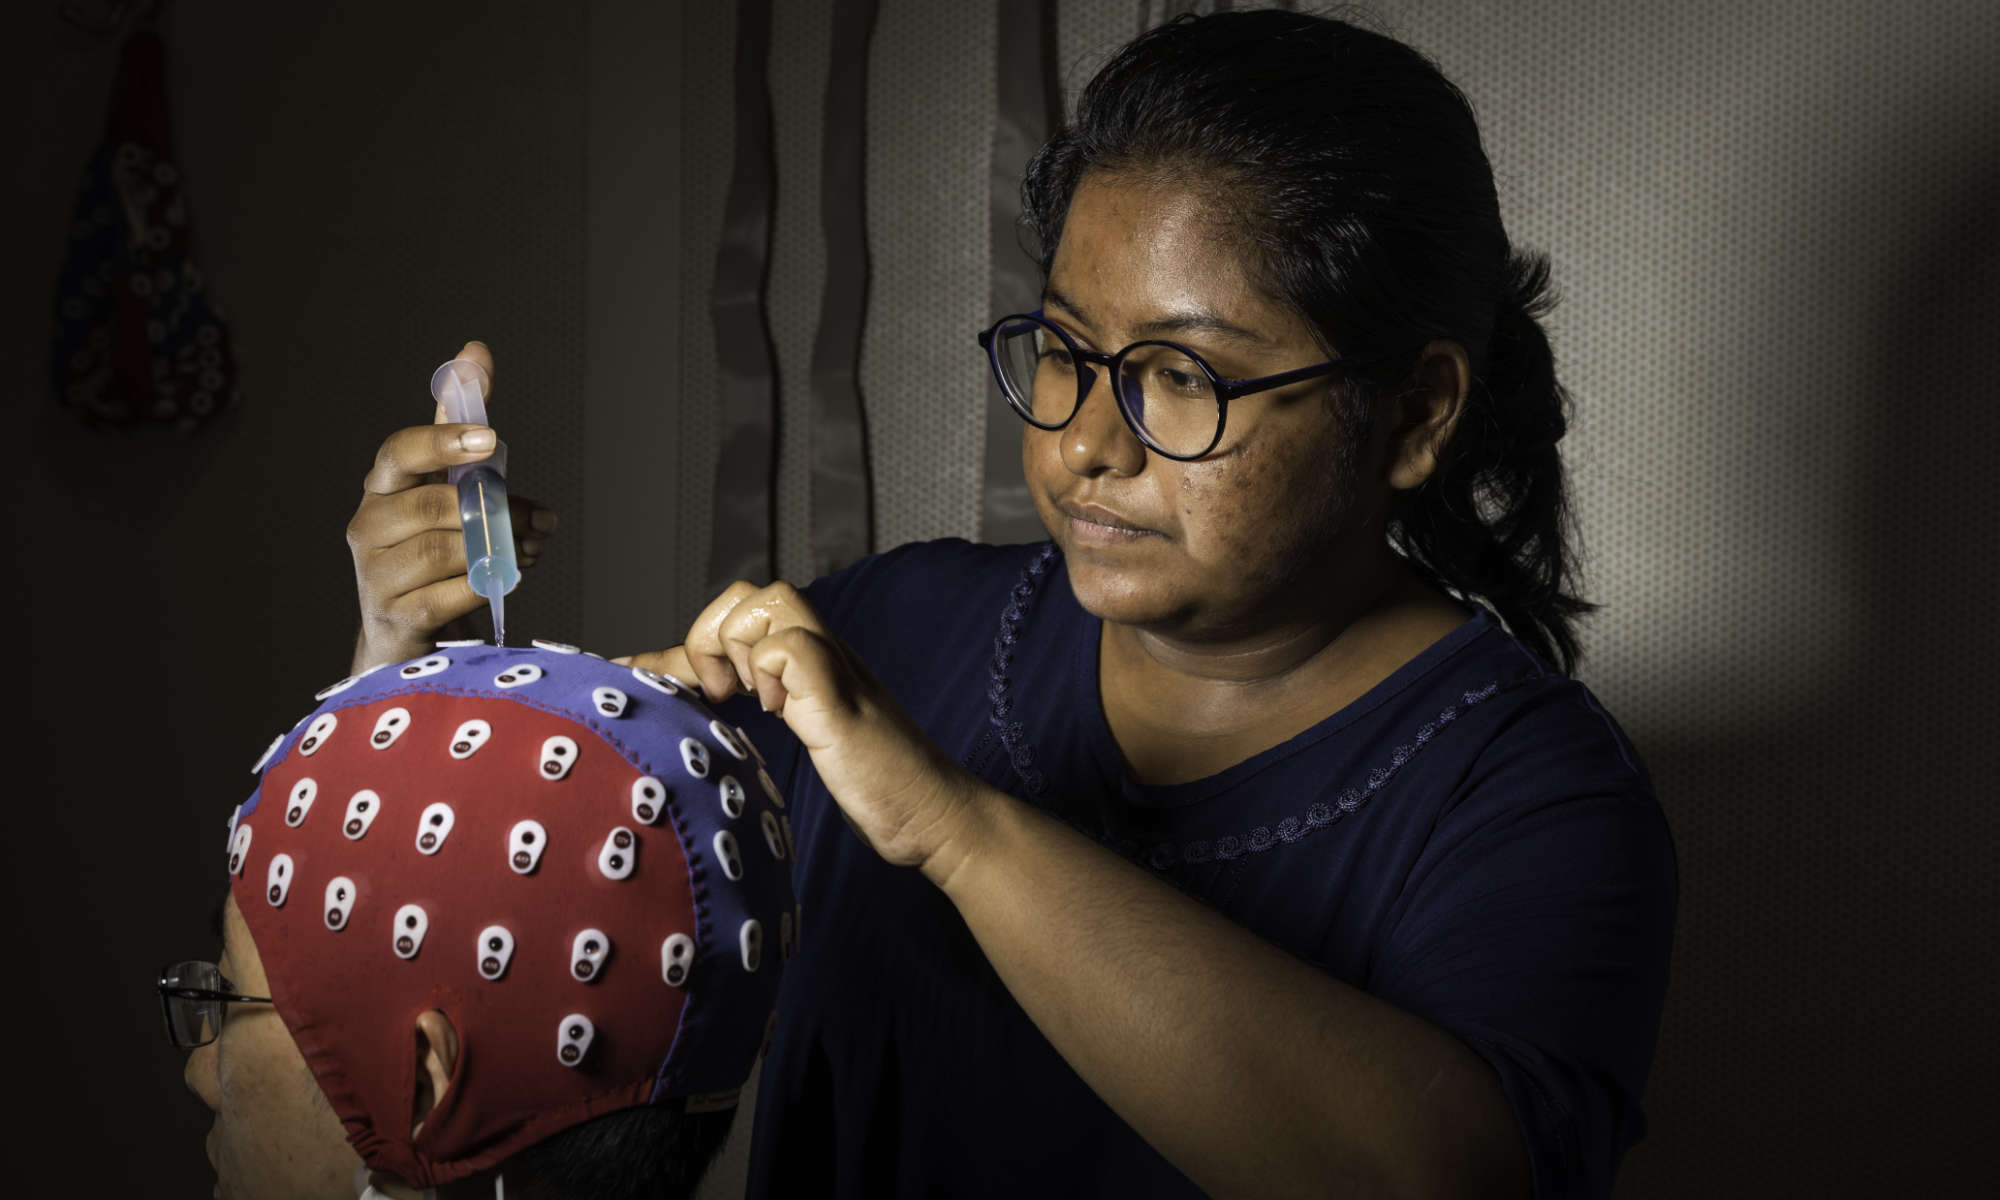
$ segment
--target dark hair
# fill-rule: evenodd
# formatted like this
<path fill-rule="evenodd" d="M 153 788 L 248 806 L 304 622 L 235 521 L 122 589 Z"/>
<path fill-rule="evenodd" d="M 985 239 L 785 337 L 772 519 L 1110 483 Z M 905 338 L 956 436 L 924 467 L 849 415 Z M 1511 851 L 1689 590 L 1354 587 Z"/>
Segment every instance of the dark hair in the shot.
<path fill-rule="evenodd" d="M 1034 155 L 1023 186 L 1024 225 L 1047 277 L 1073 192 L 1088 171 L 1109 171 L 1211 192 L 1245 243 L 1249 277 L 1317 330 L 1327 351 L 1391 365 L 1358 375 L 1340 402 L 1348 426 L 1366 433 L 1369 389 L 1401 380 L 1425 343 L 1446 338 L 1463 346 L 1475 376 L 1457 427 L 1429 482 L 1400 498 L 1389 519 L 1388 537 L 1420 573 L 1451 592 L 1487 601 L 1527 647 L 1569 673 L 1580 656 L 1574 623 L 1595 607 L 1576 595 L 1574 535 L 1558 443 L 1566 428 L 1568 402 L 1539 322 L 1552 304 L 1546 260 L 1512 250 L 1502 227 L 1491 171 L 1469 103 L 1427 58 L 1397 41 L 1337 19 L 1267 9 L 1183 17 L 1135 38 L 1101 68 L 1082 93 L 1075 117 Z"/>
<path fill-rule="evenodd" d="M 674 1103 L 626 1108 L 571 1127 L 511 1156 L 502 1170 L 509 1183 L 508 1193 L 564 1200 L 683 1200 L 690 1197 L 729 1133 L 735 1109 L 686 1114 Z"/>

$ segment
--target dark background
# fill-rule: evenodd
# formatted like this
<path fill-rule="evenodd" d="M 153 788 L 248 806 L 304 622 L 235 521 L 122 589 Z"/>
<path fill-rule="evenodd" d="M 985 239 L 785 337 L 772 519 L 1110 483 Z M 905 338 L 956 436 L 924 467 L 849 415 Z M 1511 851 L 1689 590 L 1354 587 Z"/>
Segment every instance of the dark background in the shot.
<path fill-rule="evenodd" d="M 1386 27 L 1433 53 L 1479 107 L 1514 236 L 1549 250 L 1567 295 L 1552 332 L 1580 413 L 1569 444 L 1601 615 L 1583 674 L 1647 755 L 1679 843 L 1683 898 L 1673 981 L 1648 1100 L 1652 1134 L 1627 1160 L 1619 1195 L 1946 1195 L 1984 1190 L 1974 1148 L 1990 1135 L 1996 822 L 1993 478 L 2000 304 L 2000 16 L 1986 3 L 1604 6 L 1543 0 L 1515 5 L 1382 3 Z M 169 96 L 200 261 L 237 342 L 245 399 L 229 420 L 193 438 L 92 433 L 56 407 L 47 378 L 54 286 L 73 194 L 101 129 L 116 51 L 35 0 L 0 13 L 0 60 L 28 87 L 12 136 L 6 304 L 14 661 L 29 672 L 6 840 L 14 1095 L 32 1114 L 14 1149 L 19 1188 L 205 1196 L 204 1113 L 160 1037 L 151 975 L 162 960 L 209 954 L 224 824 L 262 747 L 344 669 L 356 621 L 343 529 L 380 438 L 428 413 L 427 374 L 471 335 L 501 356 L 495 420 L 515 449 L 514 488 L 559 508 L 564 530 L 509 608 L 513 629 L 615 652 L 672 642 L 714 582 L 704 576 L 714 471 L 713 334 L 705 309 L 730 148 L 730 6 L 180 2 L 168 12 Z M 878 542 L 977 531 L 981 367 L 962 347 L 987 304 L 986 155 L 993 91 L 992 8 L 884 3 L 872 53 L 868 131 L 873 282 L 863 380 L 875 432 Z M 797 416 L 824 262 L 814 202 L 829 6 L 780 2 L 772 52 L 780 194 L 770 306 L 787 412 Z M 1066 85 L 1134 28 L 1131 4 L 1078 0 L 1060 5 Z M 781 454 L 778 569 L 803 575 L 807 513 L 795 441 Z"/>

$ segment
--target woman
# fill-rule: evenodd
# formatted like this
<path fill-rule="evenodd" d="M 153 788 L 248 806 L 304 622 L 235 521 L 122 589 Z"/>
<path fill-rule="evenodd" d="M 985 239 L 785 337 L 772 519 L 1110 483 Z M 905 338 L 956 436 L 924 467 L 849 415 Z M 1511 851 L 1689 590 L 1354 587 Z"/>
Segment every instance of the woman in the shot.
<path fill-rule="evenodd" d="M 1664 991 L 1676 889 L 1671 841 L 1637 756 L 1570 670 L 1577 617 L 1560 458 L 1565 402 L 1540 328 L 1546 270 L 1510 250 L 1469 106 L 1432 65 L 1401 44 L 1332 20 L 1257 11 L 1179 21 L 1140 37 L 1106 65 L 1030 168 L 1024 194 L 1046 277 L 1043 309 L 1002 319 L 981 340 L 1025 424 L 1022 467 L 1052 542 L 1011 548 L 948 542 L 899 548 L 799 590 L 736 583 L 706 608 L 681 647 L 637 660 L 767 708 L 744 719 L 793 803 L 803 928 L 759 1094 L 752 1195 L 1602 1195 L 1643 1122 L 1638 1107 Z M 445 425 L 390 438 L 352 528 L 369 662 L 417 653 L 437 624 L 475 605 L 447 562 L 408 549 L 451 525 L 427 513 L 420 473 L 483 456 Z"/>

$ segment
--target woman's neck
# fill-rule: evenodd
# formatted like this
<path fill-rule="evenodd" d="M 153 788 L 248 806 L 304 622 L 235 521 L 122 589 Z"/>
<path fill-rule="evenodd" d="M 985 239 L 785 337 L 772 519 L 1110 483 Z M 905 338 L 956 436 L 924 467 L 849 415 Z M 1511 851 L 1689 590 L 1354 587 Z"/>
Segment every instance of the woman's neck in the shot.
<path fill-rule="evenodd" d="M 1386 549 L 1362 571 L 1346 571 L 1340 587 L 1307 578 L 1292 587 L 1290 601 L 1267 604 L 1249 618 L 1196 634 L 1105 623 L 1103 644 L 1108 665 L 1141 674 L 1170 676 L 1193 686 L 1215 685 L 1252 691 L 1282 686 L 1302 675 L 1338 674 L 1358 643 L 1367 642 L 1370 625 L 1399 603 L 1430 594 L 1401 560 Z"/>
<path fill-rule="evenodd" d="M 1099 693 L 1108 725 L 1135 777 L 1145 784 L 1171 784 L 1203 778 L 1296 736 L 1365 694 L 1464 620 L 1464 610 L 1424 583 L 1399 559 L 1371 588 L 1346 590 L 1350 601 L 1232 638 L 1187 639 L 1106 623 L 1099 645 Z"/>

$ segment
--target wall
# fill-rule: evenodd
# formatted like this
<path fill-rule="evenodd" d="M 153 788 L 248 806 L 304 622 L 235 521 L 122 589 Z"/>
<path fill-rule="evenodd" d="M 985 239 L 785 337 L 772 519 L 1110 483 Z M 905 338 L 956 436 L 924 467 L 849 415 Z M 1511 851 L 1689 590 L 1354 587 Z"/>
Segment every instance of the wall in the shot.
<path fill-rule="evenodd" d="M 1678 840 L 1683 894 L 1673 981 L 1650 1092 L 1652 1135 L 1628 1160 L 1621 1196 L 1948 1194 L 1978 1178 L 1969 1151 L 1998 1053 L 1981 1015 L 1998 888 L 1974 848 L 1995 844 L 1990 767 L 1976 732 L 2000 714 L 1990 689 L 2000 645 L 1984 628 L 1997 573 L 1971 514 L 1991 510 L 1980 463 L 1999 428 L 1992 378 L 1970 364 L 2000 325 L 2000 187 L 1993 132 L 2000 114 L 2000 9 L 1934 2 L 1636 6 L 1394 4 L 1389 19 L 1464 86 L 1482 114 L 1513 235 L 1550 252 L 1567 296 L 1554 321 L 1556 352 L 1579 409 L 1569 448 L 1601 615 L 1590 628 L 1585 676 L 1645 752 Z"/>
<path fill-rule="evenodd" d="M 502 19 L 473 5 L 214 3 L 174 5 L 166 27 L 171 105 L 200 266 L 231 321 L 245 399 L 233 419 L 192 439 L 134 439 L 86 432 L 51 404 L 45 370 L 53 289 L 72 197 L 102 123 L 114 50 L 59 21 L 56 2 L 11 6 L 0 21 L 14 77 L 28 81 L 27 130 L 14 159 L 5 382 L 14 437 L 14 591 L 25 592 L 12 654 L 29 669 L 29 785 L 8 791 L 14 826 L 5 851 L 15 983 L 8 998 L 16 1095 L 54 1129 L 103 1135 L 98 1154 L 37 1156 L 16 1145 L 17 1187 L 87 1178 L 92 1194 L 207 1195 L 206 1114 L 178 1080 L 180 1055 L 164 1044 L 152 982 L 163 959 L 211 956 L 224 820 L 250 789 L 249 763 L 345 667 L 355 629 L 352 571 L 341 537 L 378 441 L 397 426 L 429 420 L 428 373 L 472 335 L 490 341 L 498 358 L 495 419 L 514 448 L 513 489 L 555 505 L 572 528 L 583 524 L 585 22 L 580 6 L 516 5 Z M 576 639 L 582 617 L 580 556 L 559 538 L 509 608 L 516 634 Z"/>

